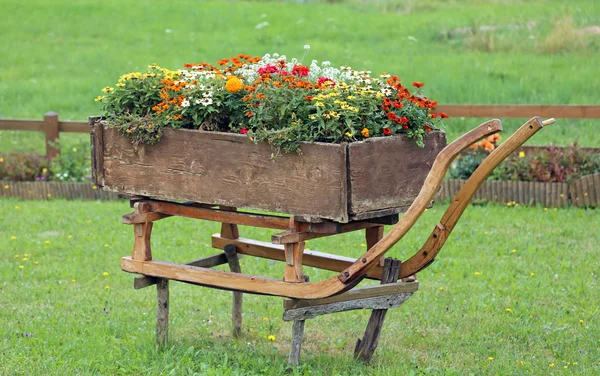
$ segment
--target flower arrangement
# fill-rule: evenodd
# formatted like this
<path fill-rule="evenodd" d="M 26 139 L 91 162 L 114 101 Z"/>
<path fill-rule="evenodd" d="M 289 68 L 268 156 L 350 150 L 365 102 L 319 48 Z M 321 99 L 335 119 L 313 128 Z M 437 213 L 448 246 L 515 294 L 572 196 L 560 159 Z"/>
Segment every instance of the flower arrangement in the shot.
<path fill-rule="evenodd" d="M 299 151 L 299 141 L 335 143 L 361 141 L 371 137 L 384 137 L 403 132 L 423 147 L 423 138 L 427 133 L 437 129 L 446 114 L 435 112 L 436 102 L 429 99 L 422 92 L 423 83 L 413 82 L 410 88 L 403 85 L 397 76 L 383 74 L 371 78 L 371 71 L 356 71 L 346 66 L 335 68 L 327 61 L 320 64 L 314 59 L 308 67 L 295 58 L 288 61 L 286 56 L 268 54 L 261 58 L 241 54 L 230 58 L 220 60 L 214 65 L 206 63 L 187 64 L 181 69 L 174 71 L 150 64 L 147 71 L 126 74 L 120 77 L 115 87 L 104 87 L 104 94 L 95 100 L 102 102 L 106 124 L 117 127 L 137 145 L 141 143 L 152 144 L 160 140 L 164 127 L 240 133 L 245 134 L 254 142 L 268 141 L 277 152 Z"/>

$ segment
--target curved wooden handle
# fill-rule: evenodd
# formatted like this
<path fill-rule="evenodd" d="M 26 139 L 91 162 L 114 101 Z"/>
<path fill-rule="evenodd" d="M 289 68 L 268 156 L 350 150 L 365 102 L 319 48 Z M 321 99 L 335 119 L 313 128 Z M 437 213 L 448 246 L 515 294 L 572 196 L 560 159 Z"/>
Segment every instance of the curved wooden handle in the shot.
<path fill-rule="evenodd" d="M 401 264 L 400 277 L 401 278 L 411 275 L 427 267 L 435 258 L 471 200 L 476 191 L 491 173 L 495 167 L 519 147 L 544 126 L 554 123 L 554 119 L 550 119 L 546 121 L 542 122 L 539 117 L 534 117 L 522 126 L 503 143 L 490 154 L 473 173 L 457 194 L 444 214 L 439 224 L 437 224 L 432 233 L 418 252 L 409 259 Z"/>
<path fill-rule="evenodd" d="M 501 120 L 495 119 L 484 123 L 465 134 L 445 147 L 436 158 L 420 192 L 409 208 L 402 216 L 399 222 L 377 243 L 352 265 L 343 271 L 338 277 L 341 282 L 348 283 L 360 276 L 377 262 L 380 257 L 384 254 L 408 232 L 430 203 L 439 189 L 442 181 L 452 162 L 461 152 L 479 140 L 502 130 Z"/>

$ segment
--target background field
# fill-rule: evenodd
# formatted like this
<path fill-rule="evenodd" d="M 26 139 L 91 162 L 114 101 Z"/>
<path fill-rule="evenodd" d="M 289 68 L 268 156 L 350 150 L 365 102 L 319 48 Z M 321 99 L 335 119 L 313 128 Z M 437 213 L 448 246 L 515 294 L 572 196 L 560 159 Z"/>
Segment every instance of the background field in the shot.
<path fill-rule="evenodd" d="M 600 3 L 596 1 L 413 1 L 313 3 L 273 2 L 231 2 L 183 1 L 172 2 L 96 1 L 29 1 L 4 0 L 0 14 L 0 56 L 0 118 L 41 118 L 48 109 L 58 112 L 62 119 L 83 120 L 100 112 L 100 105 L 93 101 L 102 87 L 113 84 L 122 73 L 144 69 L 150 62 L 175 69 L 189 62 L 211 62 L 240 52 L 259 56 L 274 52 L 301 57 L 305 43 L 312 47 L 306 59 L 329 60 L 334 64 L 397 74 L 406 82 L 424 81 L 427 94 L 441 103 L 470 104 L 598 104 L 600 65 L 592 62 L 600 60 L 600 36 L 583 30 L 587 27 L 600 25 Z M 534 144 L 556 143 L 562 145 L 578 140 L 582 145 L 593 146 L 600 144 L 598 121 L 561 120 L 529 143 Z M 0 150 L 43 148 L 41 133 L 0 132 Z M 448 122 L 449 139 L 480 123 L 482 119 L 455 119 Z M 87 142 L 83 135 L 66 135 L 65 142 Z M 524 121 L 505 120 L 505 129 L 512 130 Z"/>
<path fill-rule="evenodd" d="M 100 112 L 94 100 L 102 87 L 113 84 L 122 73 L 143 69 L 152 62 L 174 69 L 187 62 L 214 61 L 237 53 L 302 55 L 304 44 L 311 45 L 309 59 L 398 74 L 405 82 L 424 81 L 429 95 L 441 103 L 474 104 L 600 104 L 600 37 L 581 30 L 600 24 L 599 1 L 410 1 L 321 3 L 181 1 L 2 1 L 0 8 L 0 118 L 41 118 L 47 110 L 57 111 L 62 119 L 83 120 Z M 406 304 L 390 313 L 372 367 L 359 364 L 349 357 L 368 320 L 368 312 L 351 312 L 319 318 L 307 323 L 302 366 L 294 373 L 331 375 L 488 374 L 598 374 L 600 370 L 600 294 L 598 262 L 600 216 L 595 210 L 529 208 L 488 205 L 470 206 L 436 262 L 418 276 L 422 287 Z M 169 347 L 154 348 L 155 289 L 132 290 L 132 276 L 119 270 L 119 258 L 131 253 L 132 229 L 120 223 L 120 216 L 131 210 L 125 202 L 25 201 L 2 199 L 0 203 L 0 375 L 159 374 L 242 375 L 279 375 L 284 369 L 292 325 L 281 322 L 281 298 L 245 296 L 244 338 L 232 339 L 229 325 L 230 293 L 173 283 Z M 215 252 L 207 246 L 210 234 L 218 231 L 216 224 L 182 219 L 158 221 L 152 242 L 156 258 L 184 262 Z M 534 137 L 530 144 L 569 144 L 578 139 L 585 146 L 600 146 L 599 121 L 561 120 Z M 390 255 L 403 259 L 415 252 L 446 208 L 443 204 L 433 207 Z M 364 239 L 357 233 L 309 242 L 308 248 L 356 257 L 364 251 Z M 43 149 L 43 134 L 0 131 L 0 151 Z M 282 264 L 243 258 L 242 270 L 281 277 Z M 450 119 L 447 131 L 451 139 L 480 123 L 481 119 Z M 62 141 L 69 146 L 88 142 L 86 135 L 61 134 Z M 243 236 L 267 240 L 270 232 L 242 227 Z M 508 132 L 524 122 L 519 119 L 503 121 Z M 329 276 L 308 268 L 312 281 Z"/>

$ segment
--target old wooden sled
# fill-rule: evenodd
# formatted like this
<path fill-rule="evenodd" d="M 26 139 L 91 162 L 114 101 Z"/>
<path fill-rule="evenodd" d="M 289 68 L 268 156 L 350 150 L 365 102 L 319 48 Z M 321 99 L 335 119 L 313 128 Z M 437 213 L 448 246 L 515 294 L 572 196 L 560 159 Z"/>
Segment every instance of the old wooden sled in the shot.
<path fill-rule="evenodd" d="M 464 150 L 478 140 L 502 130 L 501 121 L 491 120 L 479 126 L 448 145 L 438 154 L 418 196 L 390 231 L 383 237 L 383 225 L 395 222 L 394 215 L 384 217 L 340 223 L 329 221 L 314 223 L 299 221 L 298 218 L 237 212 L 235 208 L 217 207 L 194 203 L 186 204 L 139 198 L 132 200 L 135 211 L 123 217 L 123 223 L 134 225 L 135 242 L 132 256 L 122 258 L 121 264 L 124 271 L 141 274 L 150 277 L 177 280 L 222 289 L 258 294 L 272 295 L 296 299 L 321 299 L 331 297 L 351 289 L 363 278 L 381 279 L 382 266 L 380 260 L 410 229 L 431 202 L 453 160 Z M 209 267 L 228 261 L 224 254 L 184 265 L 152 260 L 150 241 L 153 222 L 169 216 L 179 216 L 223 222 L 223 231 L 212 238 L 212 247 L 224 249 L 229 244 L 235 246 L 237 253 L 285 261 L 283 280 L 279 280 L 246 274 L 213 270 Z M 399 278 L 411 276 L 429 265 L 436 257 L 477 189 L 497 165 L 545 125 L 553 123 L 552 119 L 545 122 L 536 117 L 528 121 L 487 157 L 456 196 L 420 250 L 400 265 Z M 368 251 L 357 259 L 304 251 L 305 240 L 361 229 L 367 230 Z M 237 232 L 237 224 L 286 230 L 272 237 L 272 244 L 240 238 Z M 303 264 L 338 272 L 338 275 L 322 281 L 308 282 L 302 270 Z"/>

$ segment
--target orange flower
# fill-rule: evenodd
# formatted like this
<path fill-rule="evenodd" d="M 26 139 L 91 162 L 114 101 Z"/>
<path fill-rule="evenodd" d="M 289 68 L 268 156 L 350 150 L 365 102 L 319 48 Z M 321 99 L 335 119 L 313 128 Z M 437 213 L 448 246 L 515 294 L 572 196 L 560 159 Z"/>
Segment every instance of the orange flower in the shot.
<path fill-rule="evenodd" d="M 231 93 L 239 92 L 243 87 L 242 81 L 238 78 L 234 76 L 233 76 L 229 78 L 228 79 L 225 86 L 226 90 Z"/>
<path fill-rule="evenodd" d="M 219 65 L 225 65 L 230 62 L 229 61 L 228 59 L 223 59 L 221 60 L 220 60 L 216 63 Z"/>
<path fill-rule="evenodd" d="M 392 133 L 391 129 L 386 127 L 387 128 L 383 128 L 383 134 L 387 136 L 391 135 Z"/>
<path fill-rule="evenodd" d="M 367 128 L 363 128 L 363 130 L 361 132 L 362 136 L 365 137 L 365 138 L 370 136 L 369 130 Z"/>
<path fill-rule="evenodd" d="M 494 134 L 489 136 L 488 136 L 486 140 L 490 142 L 495 144 L 499 139 L 500 141 L 501 136 L 498 134 Z"/>
<path fill-rule="evenodd" d="M 495 147 L 494 146 L 492 143 L 486 140 L 480 143 L 480 146 L 484 148 L 485 150 L 489 151 L 494 150 Z"/>
<path fill-rule="evenodd" d="M 413 82 L 412 85 L 418 88 L 420 88 L 424 86 L 424 84 L 420 82 Z"/>

